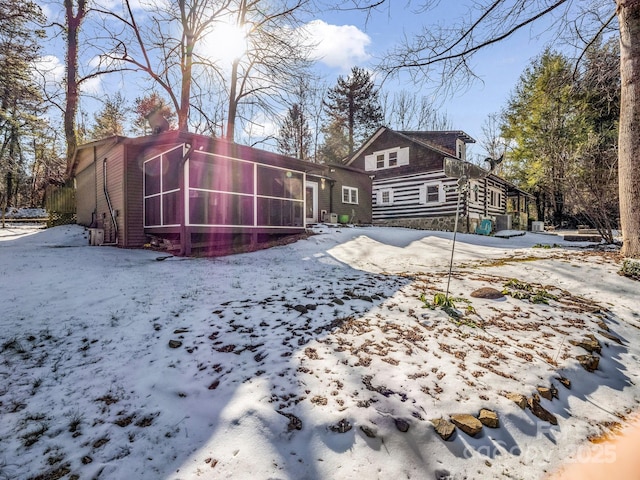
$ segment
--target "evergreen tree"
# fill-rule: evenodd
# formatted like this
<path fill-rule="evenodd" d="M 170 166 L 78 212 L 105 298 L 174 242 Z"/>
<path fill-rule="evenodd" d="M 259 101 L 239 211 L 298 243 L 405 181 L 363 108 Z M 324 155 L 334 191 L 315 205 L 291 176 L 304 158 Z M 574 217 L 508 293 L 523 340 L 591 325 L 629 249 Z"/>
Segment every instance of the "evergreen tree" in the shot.
<path fill-rule="evenodd" d="M 309 159 L 312 136 L 306 116 L 302 105 L 295 103 L 288 110 L 279 132 L 278 145 L 278 151 L 283 154 L 291 156 L 303 160 Z"/>
<path fill-rule="evenodd" d="M 329 119 L 329 124 L 325 126 L 325 145 L 322 150 L 336 156 L 328 157 L 329 160 L 335 161 L 342 160 L 345 156 L 353 153 L 356 145 L 367 139 L 383 122 L 383 116 L 377 91 L 369 73 L 360 67 L 353 67 L 350 76 L 346 78 L 339 76 L 335 87 L 329 89 L 324 105 Z M 342 149 L 336 144 L 346 138 L 345 155 L 342 155 Z"/>
<path fill-rule="evenodd" d="M 338 163 L 344 160 L 348 155 L 348 140 L 345 131 L 341 122 L 335 120 L 321 128 L 324 139 L 323 143 L 319 148 L 319 154 L 318 154 L 320 163 Z"/>
<path fill-rule="evenodd" d="M 613 230 L 619 227 L 616 220 L 620 217 L 618 187 L 618 121 L 620 110 L 619 43 L 616 38 L 604 43 L 594 44 L 586 53 L 585 67 L 576 82 L 579 92 L 580 112 L 584 126 L 584 135 L 575 157 L 574 176 L 571 185 L 571 192 L 579 214 L 596 227 L 606 240 L 611 243 L 614 239 Z"/>
<path fill-rule="evenodd" d="M 545 219 L 547 207 L 551 212 L 551 221 L 560 226 L 564 220 L 567 181 L 572 159 L 580 141 L 583 127 L 578 110 L 570 63 L 563 55 L 547 50 L 522 75 L 504 113 L 503 137 L 515 145 L 509 155 L 505 173 L 508 177 L 535 195 L 539 220 Z"/>
<path fill-rule="evenodd" d="M 90 140 L 96 140 L 117 135 L 119 136 L 124 135 L 124 124 L 127 112 L 126 102 L 120 92 L 118 92 L 112 96 L 107 96 L 102 109 L 98 113 L 94 114 L 94 124 L 89 134 Z"/>
<path fill-rule="evenodd" d="M 0 86 L 0 173 L 2 177 L 2 185 L 0 189 L 0 203 L 2 207 L 14 205 L 22 202 L 20 194 L 28 184 L 27 179 L 30 164 L 34 158 L 31 140 L 38 137 L 44 123 L 40 119 L 44 111 L 41 91 L 34 81 L 33 65 L 39 56 L 39 40 L 44 34 L 36 27 L 43 19 L 40 8 L 31 1 L 6 0 L 0 3 Z"/>

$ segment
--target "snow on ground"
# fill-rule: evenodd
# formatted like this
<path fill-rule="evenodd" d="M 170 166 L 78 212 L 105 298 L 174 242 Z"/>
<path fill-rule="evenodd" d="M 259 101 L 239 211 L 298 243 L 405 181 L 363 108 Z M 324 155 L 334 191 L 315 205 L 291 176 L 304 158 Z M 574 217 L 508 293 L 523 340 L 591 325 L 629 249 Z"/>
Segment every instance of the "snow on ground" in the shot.
<path fill-rule="evenodd" d="M 179 258 L 152 251 L 88 246 L 88 233 L 76 225 L 43 230 L 19 226 L 0 230 L 0 286 L 3 302 L 0 324 L 0 478 L 149 479 L 244 478 L 268 479 L 391 478 L 542 478 L 566 462 L 615 460 L 615 447 L 592 440 L 623 423 L 637 409 L 640 398 L 638 283 L 618 275 L 619 261 L 614 253 L 596 252 L 554 236 L 529 233 L 510 239 L 458 234 L 450 289 L 460 316 L 456 321 L 440 308 L 425 308 L 446 288 L 452 233 L 387 228 L 318 228 L 316 234 L 293 244 L 246 254 L 217 258 Z M 477 415 L 482 407 L 497 412 L 500 428 L 485 428 L 474 438 L 458 429 L 447 442 L 438 437 L 431 420 L 458 414 Z M 506 397 L 509 392 L 532 396 L 538 387 L 555 387 L 558 398 L 540 400 L 540 405 L 557 417 L 557 426 L 541 420 Z M 588 373 L 575 357 L 589 353 L 574 343 L 593 333 L 601 348 L 597 370 Z M 479 287 L 508 288 L 513 294 L 497 300 L 470 297 Z M 536 295 L 548 303 L 534 303 L 522 297 Z M 570 379 L 570 390 L 557 380 Z"/>

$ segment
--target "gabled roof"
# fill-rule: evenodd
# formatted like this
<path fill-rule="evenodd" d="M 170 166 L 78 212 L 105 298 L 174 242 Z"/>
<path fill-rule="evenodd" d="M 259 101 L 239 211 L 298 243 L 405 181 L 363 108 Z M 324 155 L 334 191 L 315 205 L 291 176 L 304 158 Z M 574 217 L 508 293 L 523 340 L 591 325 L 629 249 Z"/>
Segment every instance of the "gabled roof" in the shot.
<path fill-rule="evenodd" d="M 395 131 L 387 127 L 381 126 L 358 150 L 357 149 L 346 163 L 348 166 L 385 132 L 389 132 L 410 142 L 414 143 L 443 155 L 455 157 L 455 153 L 437 142 L 437 139 L 445 135 L 454 135 L 458 138 L 462 139 L 465 143 L 475 143 L 475 140 L 463 131 Z"/>
<path fill-rule="evenodd" d="M 447 130 L 443 131 L 402 131 L 398 132 L 410 137 L 438 144 L 440 139 L 444 137 L 454 136 L 459 139 L 460 139 L 466 143 L 475 143 L 475 139 L 474 139 L 463 131 L 457 130 Z"/>

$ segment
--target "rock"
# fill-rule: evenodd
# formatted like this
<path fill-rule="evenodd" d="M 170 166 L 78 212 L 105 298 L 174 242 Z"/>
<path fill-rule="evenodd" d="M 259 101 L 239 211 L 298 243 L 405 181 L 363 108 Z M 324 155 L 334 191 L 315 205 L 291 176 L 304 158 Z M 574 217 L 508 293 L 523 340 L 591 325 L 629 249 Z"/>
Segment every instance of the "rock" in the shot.
<path fill-rule="evenodd" d="M 485 426 L 489 428 L 499 428 L 499 420 L 496 412 L 488 409 L 481 409 L 479 413 L 478 420 Z"/>
<path fill-rule="evenodd" d="M 598 331 L 598 334 L 608 339 L 617 343 L 618 344 L 622 345 L 622 343 L 621 339 L 611 334 L 607 331 Z"/>
<path fill-rule="evenodd" d="M 537 390 L 541 397 L 542 397 L 552 402 L 553 396 L 551 388 L 538 386 Z"/>
<path fill-rule="evenodd" d="M 169 344 L 168 342 L 169 347 L 174 349 L 182 346 L 182 342 L 178 340 L 169 340 Z"/>
<path fill-rule="evenodd" d="M 85 465 L 92 463 L 93 459 L 89 456 L 86 455 L 82 457 L 81 462 Z"/>
<path fill-rule="evenodd" d="M 451 420 L 453 424 L 467 434 L 471 436 L 476 436 L 482 429 L 482 423 L 478 419 L 471 415 L 467 414 L 455 414 L 451 416 Z"/>
<path fill-rule="evenodd" d="M 431 421 L 433 425 L 435 430 L 442 439 L 446 441 L 450 439 L 453 434 L 455 430 L 455 425 L 452 423 L 442 418 L 437 419 L 432 419 Z"/>
<path fill-rule="evenodd" d="M 570 389 L 571 389 L 571 381 L 568 379 L 564 377 L 558 377 L 557 379 L 565 388 Z"/>
<path fill-rule="evenodd" d="M 506 398 L 510 400 L 515 402 L 521 409 L 525 409 L 525 408 L 527 404 L 527 400 L 525 396 L 521 394 L 517 393 L 513 393 L 511 392 L 506 394 Z"/>
<path fill-rule="evenodd" d="M 584 349 L 590 353 L 601 353 L 601 345 L 593 334 L 589 334 L 579 341 L 573 340 L 568 340 L 572 345 L 580 347 Z"/>
<path fill-rule="evenodd" d="M 471 297 L 479 298 L 492 299 L 498 299 L 505 298 L 501 291 L 488 287 L 483 287 L 476 290 L 471 293 Z"/>
<path fill-rule="evenodd" d="M 575 358 L 580 362 L 580 363 L 587 371 L 591 372 L 595 371 L 598 367 L 599 361 L 599 357 L 591 355 L 580 355 Z"/>
<path fill-rule="evenodd" d="M 535 393 L 533 396 L 527 399 L 527 405 L 532 413 L 541 420 L 549 422 L 553 425 L 557 425 L 557 418 L 550 412 L 540 405 L 539 398 Z"/>
<path fill-rule="evenodd" d="M 397 429 L 403 433 L 408 431 L 410 427 L 410 424 L 406 420 L 398 418 L 399 419 L 394 419 Z"/>
<path fill-rule="evenodd" d="M 337 305 L 344 305 L 344 301 L 341 299 L 336 297 L 331 300 L 331 303 L 333 303 Z"/>
<path fill-rule="evenodd" d="M 359 427 L 360 429 L 367 437 L 372 438 L 376 438 L 376 434 L 375 430 L 365 425 L 363 425 Z"/>
<path fill-rule="evenodd" d="M 306 314 L 308 311 L 307 307 L 304 305 L 298 304 L 293 307 L 293 309 L 301 313 L 302 314 Z"/>
<path fill-rule="evenodd" d="M 190 331 L 186 328 L 179 328 L 173 331 L 174 334 L 180 334 L 187 333 Z"/>
<path fill-rule="evenodd" d="M 352 425 L 345 419 L 341 419 L 336 425 L 332 425 L 328 428 L 332 431 L 338 433 L 345 433 L 350 430 L 352 429 Z"/>

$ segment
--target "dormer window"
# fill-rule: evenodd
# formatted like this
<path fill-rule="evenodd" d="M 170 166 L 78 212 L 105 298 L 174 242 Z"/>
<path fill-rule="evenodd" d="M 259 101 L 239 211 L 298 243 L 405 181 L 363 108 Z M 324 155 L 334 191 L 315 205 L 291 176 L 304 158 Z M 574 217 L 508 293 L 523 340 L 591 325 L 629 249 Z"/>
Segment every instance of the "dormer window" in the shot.
<path fill-rule="evenodd" d="M 460 139 L 456 139 L 456 154 L 457 158 L 462 160 L 466 160 L 466 145 L 464 141 Z"/>
<path fill-rule="evenodd" d="M 397 147 L 395 148 L 374 152 L 372 154 L 365 156 L 365 171 L 371 171 L 398 167 L 400 166 L 409 164 L 409 147 Z"/>

